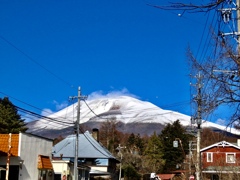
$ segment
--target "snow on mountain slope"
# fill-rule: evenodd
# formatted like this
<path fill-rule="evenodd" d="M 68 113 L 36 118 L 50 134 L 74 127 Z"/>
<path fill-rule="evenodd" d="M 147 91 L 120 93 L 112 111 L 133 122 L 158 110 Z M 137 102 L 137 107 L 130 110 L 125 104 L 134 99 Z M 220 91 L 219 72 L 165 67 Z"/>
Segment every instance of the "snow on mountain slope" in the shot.
<path fill-rule="evenodd" d="M 135 98 L 127 96 L 119 96 L 115 97 L 103 97 L 96 99 L 89 100 L 85 101 L 81 101 L 80 114 L 80 124 L 84 123 L 88 121 L 93 121 L 102 122 L 115 117 L 117 121 L 120 121 L 126 124 L 131 123 L 159 123 L 163 125 L 179 120 L 183 126 L 190 126 L 190 116 L 185 115 L 180 113 L 168 110 L 164 110 L 156 106 L 149 102 L 139 100 Z M 31 130 L 48 129 L 53 129 L 57 130 L 62 129 L 73 126 L 75 121 L 77 120 L 77 103 L 72 105 L 65 108 L 60 111 L 55 113 L 48 116 L 51 119 L 40 119 L 31 125 Z M 230 132 L 234 134 L 240 134 L 237 130 L 228 128 L 227 130 L 225 126 L 223 126 L 210 122 L 204 121 L 201 127 L 208 127 Z"/>

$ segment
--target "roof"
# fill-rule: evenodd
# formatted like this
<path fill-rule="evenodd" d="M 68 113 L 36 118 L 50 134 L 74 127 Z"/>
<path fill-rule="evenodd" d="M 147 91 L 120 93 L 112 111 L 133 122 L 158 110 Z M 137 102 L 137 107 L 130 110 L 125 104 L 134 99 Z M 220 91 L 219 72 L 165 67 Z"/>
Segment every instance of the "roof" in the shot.
<path fill-rule="evenodd" d="M 83 134 L 79 134 L 78 151 L 78 157 L 83 158 L 99 158 L 116 159 L 108 150 L 96 141 L 88 131 L 87 131 Z M 63 140 L 56 144 L 53 148 L 53 152 L 54 157 L 60 157 L 67 158 L 65 157 L 71 158 L 75 157 L 75 151 L 76 135 L 69 135 Z"/>
<path fill-rule="evenodd" d="M 214 147 L 233 147 L 239 150 L 240 150 L 240 147 L 231 143 L 225 141 L 221 141 L 221 142 L 216 143 L 206 147 L 200 150 L 200 152 L 205 151 Z"/>
<path fill-rule="evenodd" d="M 6 152 L 6 156 L 7 155 L 9 148 L 9 137 L 10 135 L 8 134 L 0 134 L 0 150 L 1 154 L 5 154 Z M 11 134 L 11 152 L 11 156 L 18 156 L 18 152 L 19 140 L 19 134 Z"/>
<path fill-rule="evenodd" d="M 0 167 L 0 171 L 3 171 L 1 170 L 6 171 L 6 169 L 2 167 Z"/>
<path fill-rule="evenodd" d="M 52 170 L 53 169 L 51 161 L 49 157 L 50 156 L 46 156 L 40 155 L 38 157 L 38 169 L 51 169 Z"/>
<path fill-rule="evenodd" d="M 175 175 L 176 174 L 157 174 L 161 179 L 162 180 L 168 180 L 172 179 Z"/>
<path fill-rule="evenodd" d="M 93 169 L 91 169 L 89 173 L 91 174 L 89 175 L 98 176 L 110 175 L 111 173 L 104 171 L 97 170 Z"/>
<path fill-rule="evenodd" d="M 226 173 L 240 173 L 240 167 L 238 166 L 209 166 L 204 169 L 202 169 L 202 172 L 207 173 L 219 173 L 217 172 Z"/>

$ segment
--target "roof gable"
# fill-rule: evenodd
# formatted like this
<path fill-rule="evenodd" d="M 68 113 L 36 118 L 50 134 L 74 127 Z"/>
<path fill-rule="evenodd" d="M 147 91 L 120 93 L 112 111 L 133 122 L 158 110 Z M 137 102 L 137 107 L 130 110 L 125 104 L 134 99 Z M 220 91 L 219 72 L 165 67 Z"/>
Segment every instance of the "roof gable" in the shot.
<path fill-rule="evenodd" d="M 106 158 L 110 159 L 111 158 L 115 159 L 115 157 L 104 147 L 96 141 L 88 131 L 87 131 L 83 134 L 79 134 L 78 151 L 78 157 L 83 158 Z M 75 156 L 75 151 L 76 135 L 71 135 L 69 136 L 68 136 L 63 140 L 56 144 L 53 148 L 53 153 L 54 157 L 61 157 L 66 157 L 70 158 Z"/>
<path fill-rule="evenodd" d="M 6 154 L 8 153 L 9 145 L 9 137 L 10 135 L 8 134 L 0 134 L 0 152 L 4 154 L 6 153 Z M 11 134 L 11 151 L 10 149 L 11 155 L 12 156 L 18 156 L 19 140 L 19 134 Z"/>
<path fill-rule="evenodd" d="M 200 150 L 200 152 L 202 152 L 215 147 L 232 147 L 237 149 L 240 150 L 240 147 L 233 144 L 225 141 L 221 141 L 221 142 L 216 143 L 206 147 Z"/>

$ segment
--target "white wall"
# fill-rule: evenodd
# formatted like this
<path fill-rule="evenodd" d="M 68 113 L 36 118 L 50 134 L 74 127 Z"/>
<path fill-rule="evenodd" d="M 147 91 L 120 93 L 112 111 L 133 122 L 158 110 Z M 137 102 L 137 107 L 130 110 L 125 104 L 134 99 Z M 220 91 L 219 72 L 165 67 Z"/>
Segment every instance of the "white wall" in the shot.
<path fill-rule="evenodd" d="M 52 163 L 54 170 L 55 174 L 60 174 L 65 175 L 63 174 L 68 175 L 70 173 L 70 169 L 69 164 L 68 166 L 69 161 L 59 160 L 53 160 Z"/>
<path fill-rule="evenodd" d="M 27 134 L 20 133 L 19 136 L 19 155 L 23 161 L 22 169 L 19 169 L 19 180 L 37 180 L 38 178 L 38 155 L 42 155 L 51 157 L 52 147 L 52 141 L 50 140 L 34 136 Z M 48 177 L 48 179 L 52 179 L 53 175 L 52 177 Z"/>
<path fill-rule="evenodd" d="M 107 170 L 108 167 L 104 166 L 103 167 L 95 166 L 91 166 L 92 171 L 93 170 L 96 170 L 105 172 L 109 172 Z"/>

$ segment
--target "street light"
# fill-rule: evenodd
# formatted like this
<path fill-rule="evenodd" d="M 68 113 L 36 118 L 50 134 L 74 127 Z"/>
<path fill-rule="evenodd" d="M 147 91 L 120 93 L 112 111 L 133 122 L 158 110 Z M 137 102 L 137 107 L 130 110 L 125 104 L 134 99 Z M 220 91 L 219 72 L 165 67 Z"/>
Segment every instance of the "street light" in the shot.
<path fill-rule="evenodd" d="M 178 147 L 178 141 L 179 141 L 182 151 L 184 155 L 184 158 L 186 156 L 183 148 L 181 139 L 179 138 L 175 138 L 175 141 L 173 141 L 173 147 Z"/>

